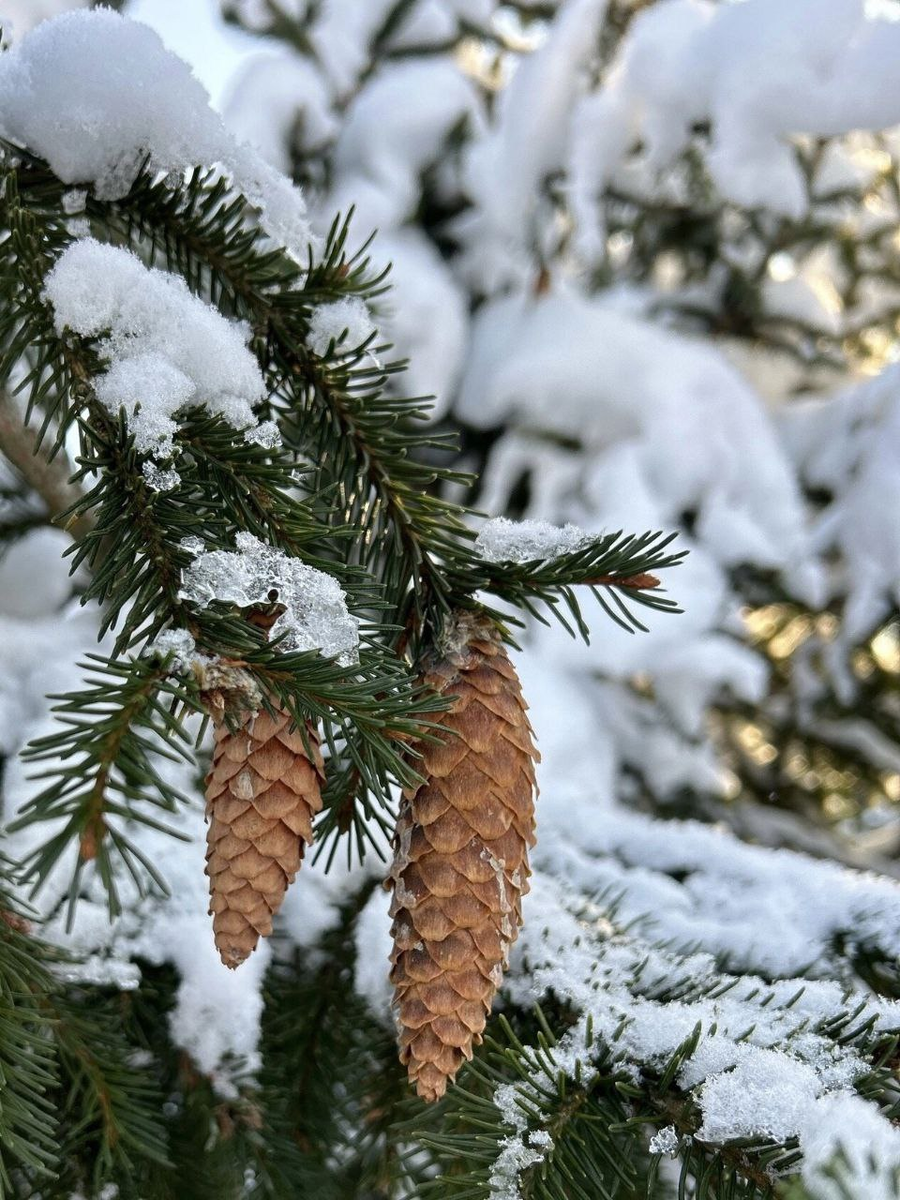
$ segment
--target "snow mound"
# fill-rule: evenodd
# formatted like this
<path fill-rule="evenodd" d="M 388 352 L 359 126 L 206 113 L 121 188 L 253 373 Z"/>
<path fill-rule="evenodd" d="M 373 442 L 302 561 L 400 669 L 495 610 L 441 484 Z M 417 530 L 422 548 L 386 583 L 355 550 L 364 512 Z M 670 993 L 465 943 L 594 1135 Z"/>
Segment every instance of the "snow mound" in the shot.
<path fill-rule="evenodd" d="M 55 327 L 60 334 L 67 328 L 85 337 L 100 337 L 98 350 L 109 366 L 96 382 L 96 396 L 114 417 L 123 409 L 138 450 L 161 459 L 172 455 L 176 413 L 186 407 L 204 407 L 239 430 L 257 425 L 252 406 L 266 398 L 266 387 L 258 365 L 245 343 L 247 328 L 227 321 L 216 309 L 192 295 L 182 277 L 147 268 L 129 251 L 88 238 L 70 244 L 47 277 L 45 296 L 54 308 Z"/>
<path fill-rule="evenodd" d="M 237 142 L 210 106 L 208 95 L 185 62 L 167 50 L 153 29 L 106 9 L 65 13 L 39 25 L 0 58 L 0 133 L 45 159 L 56 175 L 67 184 L 92 183 L 99 197 L 112 200 L 126 195 L 145 160 L 153 171 L 181 173 L 197 165 L 223 164 L 235 184 L 260 211 L 262 228 L 292 253 L 302 256 L 311 242 L 301 193 L 251 147 Z"/>

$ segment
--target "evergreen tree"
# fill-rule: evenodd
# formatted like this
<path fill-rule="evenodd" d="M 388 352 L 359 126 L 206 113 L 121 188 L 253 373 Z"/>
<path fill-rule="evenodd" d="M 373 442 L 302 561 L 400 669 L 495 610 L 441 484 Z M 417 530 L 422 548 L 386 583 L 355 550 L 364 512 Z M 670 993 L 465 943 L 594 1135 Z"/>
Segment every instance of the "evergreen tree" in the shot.
<path fill-rule="evenodd" d="M 229 5 L 227 16 L 284 45 L 277 63 L 251 64 L 233 92 L 229 134 L 187 69 L 147 29 L 107 12 L 71 14 L 40 25 L 0 54 L 0 293 L 2 508 L 0 696 L 4 719 L 0 1195 L 18 1197 L 560 1197 L 832 1198 L 900 1195 L 897 1072 L 900 894 L 894 882 L 657 814 L 724 817 L 742 833 L 856 861 L 863 811 L 895 789 L 896 565 L 863 501 L 896 483 L 890 379 L 788 410 L 777 433 L 751 385 L 697 332 L 780 365 L 779 388 L 804 392 L 880 365 L 895 330 L 891 220 L 897 196 L 889 140 L 843 130 L 895 121 L 885 74 L 898 27 L 837 0 L 814 38 L 798 39 L 810 6 L 596 3 L 495 5 L 491 0 Z M 791 94 L 741 109 L 775 46 L 801 69 L 812 59 L 838 99 L 811 118 Z M 525 701 L 546 761 L 528 894 L 535 754 Z M 795 282 L 787 318 L 775 282 Z M 830 297 L 829 327 L 810 294 Z M 757 42 L 732 37 L 752 17 Z"/>
<path fill-rule="evenodd" d="M 380 231 L 374 254 L 393 264 L 394 294 L 385 327 L 408 354 L 424 390 L 436 390 L 480 482 L 470 499 L 487 510 L 602 527 L 621 519 L 616 492 L 640 492 L 654 518 L 691 540 L 705 610 L 690 651 L 678 625 L 665 625 L 656 640 L 573 660 L 575 681 L 599 674 L 617 793 L 652 811 L 726 821 L 743 834 L 886 869 L 895 846 L 897 613 L 889 594 L 897 563 L 883 556 L 889 530 L 864 555 L 854 550 L 852 507 L 888 487 L 865 439 L 891 422 L 881 392 L 825 403 L 818 399 L 879 373 L 891 359 L 898 315 L 894 134 L 882 132 L 900 115 L 888 94 L 862 111 L 865 73 L 892 44 L 896 25 L 862 20 L 858 3 L 795 5 L 781 16 L 753 7 L 716 20 L 711 4 L 594 4 L 473 3 L 351 5 L 222 4 L 226 17 L 259 35 L 262 49 L 235 78 L 225 113 L 232 126 L 305 184 L 321 223 L 335 205 L 355 204 L 357 224 Z M 796 82 L 797 94 L 771 98 L 766 71 Z M 818 55 L 823 63 L 819 93 L 801 94 Z M 427 333 L 415 318 L 431 296 L 436 318 Z M 552 633 L 535 647 L 552 659 L 560 650 Z M 705 80 L 706 61 L 719 57 L 720 80 Z M 843 439 L 856 411 L 860 425 L 852 446 Z M 659 363 L 658 377 L 635 366 L 636 360 Z M 763 401 L 779 404 L 773 432 Z M 811 20 L 819 31 L 806 47 L 804 31 Z M 690 675 L 691 701 L 679 682 Z"/>

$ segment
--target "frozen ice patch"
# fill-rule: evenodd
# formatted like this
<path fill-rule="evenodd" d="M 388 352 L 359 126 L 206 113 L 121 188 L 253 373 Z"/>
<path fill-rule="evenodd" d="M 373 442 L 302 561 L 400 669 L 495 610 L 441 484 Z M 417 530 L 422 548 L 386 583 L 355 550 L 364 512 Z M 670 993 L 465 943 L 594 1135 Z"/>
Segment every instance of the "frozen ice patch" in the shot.
<path fill-rule="evenodd" d="M 162 658 L 172 655 L 172 669 L 177 672 L 182 672 L 187 670 L 195 657 L 196 645 L 193 637 L 187 630 L 174 628 L 162 631 L 154 640 L 147 645 L 145 652 L 148 656 L 156 655 Z"/>
<path fill-rule="evenodd" d="M 650 1140 L 649 1149 L 652 1154 L 661 1154 L 673 1157 L 678 1151 L 680 1139 L 674 1126 L 669 1125 L 659 1130 Z"/>
<path fill-rule="evenodd" d="M 217 600 L 231 603 L 243 608 L 259 604 L 282 604 L 285 610 L 272 626 L 272 640 L 282 637 L 281 648 L 294 651 L 317 650 L 346 666 L 358 661 L 359 621 L 348 612 L 345 593 L 333 577 L 283 553 L 246 532 L 236 536 L 237 551 L 213 551 L 202 553 L 183 571 L 181 597 L 204 607 Z"/>
<path fill-rule="evenodd" d="M 150 488 L 155 491 L 169 491 L 177 487 L 181 481 L 181 477 L 177 471 L 172 468 L 161 468 L 151 461 L 143 463 L 142 473 Z"/>
<path fill-rule="evenodd" d="M 526 520 L 517 522 L 504 517 L 498 517 L 487 521 L 479 533 L 474 546 L 483 559 L 492 562 L 521 562 L 552 559 L 579 550 L 590 540 L 589 535 L 574 525 L 556 526 L 544 521 Z"/>

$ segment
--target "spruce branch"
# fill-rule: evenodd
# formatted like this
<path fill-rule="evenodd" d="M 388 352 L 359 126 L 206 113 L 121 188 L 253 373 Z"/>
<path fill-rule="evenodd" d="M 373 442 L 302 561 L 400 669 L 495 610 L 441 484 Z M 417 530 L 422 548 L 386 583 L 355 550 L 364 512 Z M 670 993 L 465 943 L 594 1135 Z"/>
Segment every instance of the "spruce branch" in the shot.
<path fill-rule="evenodd" d="M 268 353 L 274 386 L 271 400 L 287 441 L 316 464 L 320 486 L 336 489 L 348 499 L 341 520 L 357 529 L 355 546 L 370 566 L 380 557 L 382 538 L 389 534 L 400 553 L 384 583 L 390 589 L 420 579 L 440 597 L 445 593 L 441 574 L 434 561 L 435 553 L 454 545 L 446 530 L 465 538 L 459 507 L 441 500 L 427 490 L 437 482 L 461 482 L 459 473 L 422 464 L 409 453 L 417 446 L 436 446 L 435 434 L 415 434 L 415 424 L 425 416 L 428 406 L 419 399 L 403 400 L 384 394 L 385 375 L 364 365 L 368 346 L 334 362 L 320 359 L 306 348 L 305 337 L 312 305 L 351 294 L 371 299 L 383 289 L 384 274 L 371 274 L 365 253 L 368 243 L 351 255 L 347 250 L 349 220 L 335 219 L 319 263 L 311 260 L 303 276 L 260 247 L 260 237 L 250 234 L 229 247 L 227 234 L 241 205 L 219 185 L 206 194 L 204 174 L 197 172 L 182 193 L 141 178 L 119 204 L 127 233 L 147 237 L 152 251 L 164 245 L 166 266 L 181 270 L 191 284 L 210 274 L 212 297 L 251 323 Z M 273 275 L 283 290 L 273 290 Z"/>
<path fill-rule="evenodd" d="M 539 601 L 571 634 L 575 632 L 569 624 L 560 602 L 565 606 L 579 634 L 589 641 L 589 630 L 581 612 L 575 588 L 588 587 L 609 618 L 630 632 L 646 629 L 628 606 L 632 602 L 660 611 L 676 613 L 681 611 L 675 602 L 660 592 L 660 582 L 654 573 L 680 564 L 687 552 L 664 553 L 677 535 L 651 532 L 638 536 L 617 532 L 604 535 L 571 552 L 552 558 L 527 562 L 493 562 L 474 556 L 462 567 L 451 574 L 453 592 L 472 596 L 477 592 L 486 592 L 527 611 L 544 624 L 548 623 L 546 616 L 534 604 Z"/>
<path fill-rule="evenodd" d="M 132 1049 L 125 1039 L 115 1000 L 99 1003 L 96 995 L 63 981 L 78 970 L 77 961 L 43 941 L 33 928 L 35 915 L 12 898 L 15 869 L 5 858 L 0 858 L 0 1021 L 4 1030 L 0 1045 L 0 1071 L 3 1083 L 0 1111 L 0 1197 L 68 1194 L 85 1179 L 71 1177 L 72 1161 L 81 1158 L 89 1163 L 91 1187 L 99 1189 L 114 1172 L 124 1181 L 139 1158 L 164 1162 L 159 1114 L 161 1099 L 146 1075 L 128 1062 Z"/>
<path fill-rule="evenodd" d="M 347 257 L 347 222 L 336 221 L 320 263 L 310 262 L 301 282 L 295 263 L 263 247 L 261 235 L 253 228 L 237 230 L 249 218 L 246 202 L 228 192 L 220 179 L 211 185 L 209 172 L 196 171 L 182 190 L 141 175 L 125 199 L 113 204 L 87 203 L 95 222 L 105 219 L 148 250 L 151 263 L 158 252 L 199 292 L 205 287 L 224 313 L 248 319 L 267 355 L 266 368 L 274 388 L 271 399 L 288 441 L 299 432 L 303 440 L 294 448 L 317 465 L 317 489 L 336 489 L 349 499 L 340 520 L 355 527 L 354 548 L 363 552 L 369 568 L 380 557 L 382 535 L 389 529 L 400 551 L 383 582 L 390 590 L 422 577 L 434 595 L 443 597 L 445 589 L 433 553 L 453 547 L 453 538 L 469 536 L 458 518 L 462 511 L 425 491 L 438 479 L 457 483 L 459 475 L 425 466 L 410 456 L 411 446 L 434 443 L 434 435 L 414 435 L 407 422 L 421 420 L 424 410 L 420 400 L 402 401 L 383 395 L 383 374 L 359 366 L 362 353 L 347 363 L 330 364 L 307 351 L 305 339 L 312 304 L 349 294 L 376 295 L 384 277 L 370 275 L 363 249 Z M 53 183 L 51 174 L 34 159 L 22 174 L 22 194 L 44 200 Z M 38 204 L 26 211 L 12 188 L 8 200 L 29 250 L 38 240 Z M 27 269 L 31 305 L 39 308 L 43 279 L 54 258 L 44 252 L 42 275 L 30 256 Z M 88 386 L 90 367 L 76 348 L 66 342 L 69 357 L 75 357 L 82 387 Z M 64 394 L 72 389 L 59 365 L 50 373 Z M 43 340 L 56 341 L 45 313 L 40 316 Z M 56 233 L 60 251 L 65 243 L 57 222 L 43 225 L 46 234 Z M 73 417 L 66 406 L 59 415 L 63 428 Z M 372 490 L 360 489 L 360 474 Z"/>
<path fill-rule="evenodd" d="M 87 1184 L 92 1190 L 99 1190 L 112 1178 L 124 1185 L 133 1184 L 146 1163 L 168 1165 L 165 1133 L 161 1118 L 162 1099 L 153 1077 L 129 1061 L 134 1053 L 125 1036 L 115 997 L 101 1003 L 85 1004 L 77 993 L 61 995 L 54 1003 L 54 1027 L 64 1091 L 61 1100 L 61 1148 L 67 1161 L 84 1162 L 89 1172 L 86 1179 L 71 1182 Z"/>
<path fill-rule="evenodd" d="M 696 1138 L 702 1120 L 695 1098 L 677 1087 L 677 1074 L 701 1043 L 703 1030 L 698 1026 L 658 1070 L 642 1069 L 640 1081 L 616 1059 L 616 1037 L 608 1044 L 598 1043 L 588 1025 L 584 1056 L 591 1068 L 576 1064 L 574 1076 L 557 1064 L 558 1045 L 549 1016 L 539 1006 L 534 1013 L 533 1042 L 525 1043 L 505 1016 L 500 1016 L 498 1036 L 486 1039 L 485 1047 L 444 1101 L 423 1116 L 410 1117 L 399 1130 L 433 1152 L 443 1169 L 440 1180 L 427 1185 L 422 1195 L 486 1200 L 492 1193 L 492 1181 L 511 1179 L 498 1165 L 511 1136 L 521 1138 L 522 1157 L 512 1154 L 509 1167 L 523 1195 L 539 1200 L 609 1198 L 622 1194 L 655 1198 L 656 1165 L 647 1148 L 648 1133 L 663 1126 L 673 1126 L 679 1136 L 680 1190 L 710 1200 L 735 1197 L 741 1200 L 766 1200 L 774 1195 L 774 1179 L 796 1169 L 799 1157 L 795 1139 L 778 1142 L 759 1136 L 715 1145 Z M 887 1116 L 897 1111 L 889 1064 L 897 1046 L 897 1037 L 874 1034 L 871 1028 L 853 1027 L 852 1012 L 832 1024 L 820 1023 L 814 1029 L 857 1046 L 873 1061 L 872 1070 L 857 1086 L 863 1095 L 882 1104 Z M 518 1134 L 509 1123 L 509 1104 L 522 1114 Z M 505 1091 L 504 1119 L 498 1120 L 497 1089 Z M 555 1015 L 564 1029 L 571 1015 L 562 1010 Z M 539 1147 L 529 1162 L 528 1151 Z"/>
<path fill-rule="evenodd" d="M 112 861 L 120 860 L 142 895 L 150 882 L 165 892 L 165 884 L 156 867 L 124 830 L 128 821 L 135 821 L 180 837 L 180 833 L 153 815 L 154 810 L 173 813 L 179 805 L 192 803 L 168 782 L 155 763 L 160 758 L 191 760 L 189 739 L 179 715 L 200 709 L 196 695 L 168 677 L 166 664 L 147 660 L 117 661 L 92 655 L 84 667 L 91 672 L 81 690 L 55 697 L 61 730 L 32 742 L 23 754 L 27 761 L 50 764 L 34 778 L 49 780 L 42 790 L 26 804 L 9 828 L 14 831 L 43 821 L 62 821 L 61 827 L 31 852 L 22 865 L 22 878 L 38 890 L 74 841 L 79 849 L 68 894 L 69 922 L 73 919 L 83 871 L 88 863 L 93 863 L 107 892 L 110 916 L 122 911 Z M 162 697 L 168 697 L 173 707 L 167 707 Z"/>
<path fill-rule="evenodd" d="M 161 254 L 169 268 L 179 270 L 195 290 L 207 290 L 224 311 L 251 321 L 272 387 L 270 403 L 289 446 L 315 463 L 314 490 L 337 496 L 339 528 L 352 531 L 342 549 L 345 562 L 358 561 L 378 578 L 387 594 L 398 598 L 396 611 L 414 653 L 429 625 L 439 626 L 452 607 L 470 604 L 475 590 L 487 590 L 535 613 L 529 594 L 544 602 L 565 623 L 560 598 L 583 637 L 587 630 L 570 586 L 546 567 L 529 579 L 508 570 L 486 574 L 471 546 L 472 534 L 463 521 L 464 509 L 440 498 L 433 489 L 465 481 L 458 473 L 420 461 L 417 451 L 451 448 L 448 438 L 414 430 L 430 409 L 426 401 L 400 398 L 384 389 L 392 371 L 369 365 L 369 347 L 335 348 L 322 359 L 308 350 L 305 339 L 313 304 L 349 294 L 372 298 L 383 287 L 384 275 L 371 275 L 364 250 L 347 254 L 348 221 L 335 220 L 319 261 L 310 260 L 305 272 L 264 246 L 256 229 L 240 229 L 247 218 L 247 204 L 207 173 L 196 170 L 182 188 L 141 175 L 127 196 L 111 205 L 88 199 L 94 222 L 107 221 L 155 257 Z M 651 534 L 635 541 L 627 572 L 624 545 L 597 557 L 594 571 L 572 579 L 576 584 L 612 574 L 638 576 L 677 562 L 680 555 L 662 559 L 652 553 Z M 607 595 L 592 587 L 607 616 L 629 628 L 643 627 L 622 599 L 620 585 L 600 579 Z M 633 600 L 661 609 L 675 609 L 671 601 L 628 584 Z M 47 187 L 46 169 L 36 166 L 38 192 Z"/>
<path fill-rule="evenodd" d="M 416 682 L 401 663 L 364 648 L 359 663 L 350 668 L 341 667 L 314 652 L 280 653 L 268 646 L 246 655 L 243 660 L 268 694 L 274 696 L 285 709 L 300 717 L 312 716 L 321 723 L 324 741 L 334 762 L 349 762 L 367 788 L 386 803 L 390 780 L 405 786 L 417 778 L 411 743 L 429 735 L 429 717 L 445 709 L 447 701 Z"/>

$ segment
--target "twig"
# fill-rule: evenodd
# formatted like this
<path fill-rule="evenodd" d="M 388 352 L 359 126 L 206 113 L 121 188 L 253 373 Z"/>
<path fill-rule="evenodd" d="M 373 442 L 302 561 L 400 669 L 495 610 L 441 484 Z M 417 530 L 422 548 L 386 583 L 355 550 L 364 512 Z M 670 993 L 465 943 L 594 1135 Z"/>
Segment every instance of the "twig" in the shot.
<path fill-rule="evenodd" d="M 67 461 L 61 456 L 51 461 L 38 443 L 37 432 L 25 425 L 20 411 L 8 393 L 0 390 L 0 451 L 21 476 L 29 487 L 39 495 L 45 504 L 50 522 L 56 524 L 59 515 L 69 509 L 81 496 L 81 490 L 70 481 Z M 93 523 L 89 516 L 78 516 L 67 521 L 65 527 L 78 539 L 89 531 Z"/>
<path fill-rule="evenodd" d="M 660 580 L 654 575 L 647 573 L 627 576 L 608 575 L 595 577 L 583 581 L 585 585 L 600 586 L 610 586 L 630 588 L 642 590 L 654 589 L 660 587 Z"/>

